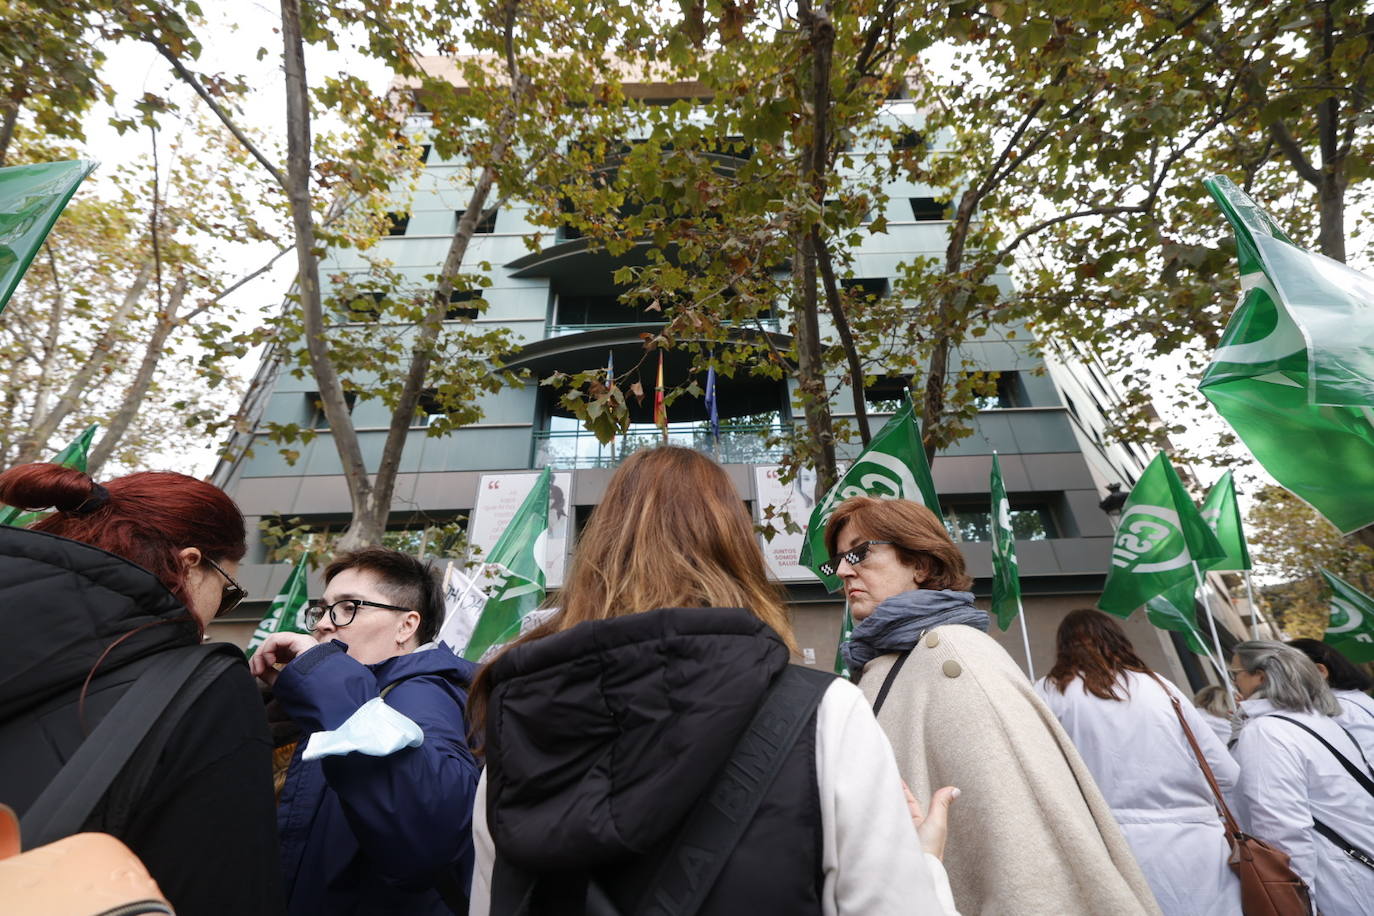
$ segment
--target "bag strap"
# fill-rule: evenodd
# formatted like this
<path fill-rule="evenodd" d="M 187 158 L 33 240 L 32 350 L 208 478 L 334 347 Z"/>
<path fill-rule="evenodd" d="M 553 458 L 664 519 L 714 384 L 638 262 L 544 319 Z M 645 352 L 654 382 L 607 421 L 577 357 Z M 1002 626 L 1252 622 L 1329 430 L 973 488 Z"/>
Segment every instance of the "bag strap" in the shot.
<path fill-rule="evenodd" d="M 1278 714 L 1268 714 L 1273 718 L 1279 719 L 1293 724 L 1307 732 L 1319 741 L 1342 765 L 1365 791 L 1374 797 L 1374 780 L 1360 771 L 1354 764 L 1318 733 L 1306 725 L 1294 719 Z"/>
<path fill-rule="evenodd" d="M 215 669 L 215 675 L 243 659 L 236 650 L 223 644 L 184 646 L 161 653 L 164 661 L 145 670 L 96 726 L 21 819 L 21 832 L 27 848 L 35 848 L 81 831 L 88 818 L 178 692 L 202 665 Z M 203 678 L 201 690 L 214 678 Z"/>
<path fill-rule="evenodd" d="M 894 683 L 897 675 L 910 655 L 912 650 L 908 650 L 899 654 L 897 659 L 889 670 L 872 705 L 872 711 L 875 718 L 882 707 L 890 690 Z"/>
<path fill-rule="evenodd" d="M 1346 839 L 1332 828 L 1318 819 L 1313 818 L 1314 828 L 1317 832 L 1339 848 L 1350 858 L 1374 871 L 1374 857 Z"/>
<path fill-rule="evenodd" d="M 788 664 L 771 687 L 728 760 L 667 851 L 658 872 L 635 912 L 655 916 L 691 916 L 700 908 L 807 724 L 836 676 Z"/>
<path fill-rule="evenodd" d="M 1183 712 L 1180 701 L 1164 684 L 1154 672 L 1148 672 L 1168 697 L 1198 764 L 1204 775 L 1223 818 L 1227 832 L 1233 843 L 1238 842 L 1244 835 L 1228 806 L 1210 767 Z"/>

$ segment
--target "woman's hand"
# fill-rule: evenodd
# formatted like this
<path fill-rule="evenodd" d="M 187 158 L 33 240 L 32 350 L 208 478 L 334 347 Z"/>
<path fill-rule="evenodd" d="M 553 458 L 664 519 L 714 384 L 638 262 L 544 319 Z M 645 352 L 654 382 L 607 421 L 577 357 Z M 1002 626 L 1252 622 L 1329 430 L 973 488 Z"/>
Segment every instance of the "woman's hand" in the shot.
<path fill-rule="evenodd" d="M 949 806 L 960 794 L 960 789 L 949 786 L 943 787 L 935 792 L 928 812 L 923 813 L 920 804 L 904 781 L 903 788 L 910 813 L 924 851 L 942 860 L 947 835 Z"/>
<path fill-rule="evenodd" d="M 306 634 L 283 632 L 270 634 L 249 660 L 250 672 L 269 686 L 273 685 L 278 675 L 277 667 L 288 663 L 319 644 L 314 638 Z"/>

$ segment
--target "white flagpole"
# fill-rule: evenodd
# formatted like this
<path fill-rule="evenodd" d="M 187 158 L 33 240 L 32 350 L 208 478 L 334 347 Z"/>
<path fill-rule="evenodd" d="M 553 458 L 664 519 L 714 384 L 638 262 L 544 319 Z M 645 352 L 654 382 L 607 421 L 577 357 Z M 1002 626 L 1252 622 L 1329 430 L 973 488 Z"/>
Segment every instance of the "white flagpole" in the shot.
<path fill-rule="evenodd" d="M 1197 583 L 1202 596 L 1202 601 L 1209 625 L 1216 652 L 1216 661 L 1219 672 L 1223 678 L 1223 685 L 1227 688 L 1228 706 L 1234 710 L 1234 695 L 1235 687 L 1230 678 L 1229 671 L 1222 667 L 1223 652 L 1210 603 L 1207 597 L 1207 592 L 1201 571 L 1197 563 L 1193 560 L 1192 565 Z"/>
<path fill-rule="evenodd" d="M 1020 597 L 1018 595 L 1018 617 L 1022 634 L 1028 675 L 1030 680 L 1034 682 L 1035 678 L 1026 622 L 1024 610 Z"/>
<path fill-rule="evenodd" d="M 1243 570 L 1242 574 L 1246 587 L 1247 600 L 1250 606 L 1252 621 L 1252 637 L 1256 640 L 1260 639 L 1258 627 L 1261 616 L 1270 629 L 1270 638 L 1276 640 L 1280 638 L 1277 628 L 1267 614 L 1263 613 L 1255 599 L 1255 593 L 1251 578 L 1251 570 Z"/>

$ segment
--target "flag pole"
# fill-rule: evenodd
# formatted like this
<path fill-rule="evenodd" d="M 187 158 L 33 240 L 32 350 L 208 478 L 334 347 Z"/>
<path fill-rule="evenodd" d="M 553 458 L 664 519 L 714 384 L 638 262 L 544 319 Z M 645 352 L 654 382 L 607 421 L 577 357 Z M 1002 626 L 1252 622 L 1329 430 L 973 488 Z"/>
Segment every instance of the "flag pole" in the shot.
<path fill-rule="evenodd" d="M 1028 631 L 1021 599 L 1018 594 L 1017 602 L 1018 610 L 1018 617 L 1022 634 L 1028 675 L 1029 679 L 1034 682 L 1035 678 L 1028 635 Z"/>
<path fill-rule="evenodd" d="M 1224 654 L 1219 638 L 1215 618 L 1213 614 L 1202 574 L 1197 562 L 1193 560 L 1192 565 L 1198 585 L 1216 651 L 1216 663 L 1219 673 L 1225 671 L 1222 665 Z M 1228 688 L 1228 707 L 1235 709 L 1233 693 L 1235 689 L 1228 672 L 1222 674 L 1224 686 Z"/>

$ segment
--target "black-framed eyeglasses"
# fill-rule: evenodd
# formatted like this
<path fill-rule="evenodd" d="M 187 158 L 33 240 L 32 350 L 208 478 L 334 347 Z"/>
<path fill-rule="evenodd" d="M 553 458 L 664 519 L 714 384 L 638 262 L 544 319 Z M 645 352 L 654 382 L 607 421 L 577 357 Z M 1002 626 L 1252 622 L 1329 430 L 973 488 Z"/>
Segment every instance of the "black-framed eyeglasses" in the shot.
<path fill-rule="evenodd" d="M 344 628 L 353 622 L 359 607 L 364 606 L 399 612 L 408 612 L 413 609 L 366 600 L 349 598 L 337 601 L 327 605 L 323 599 L 310 599 L 305 615 L 305 623 L 310 630 L 315 629 L 327 613 L 335 628 Z"/>
<path fill-rule="evenodd" d="M 835 576 L 840 562 L 847 562 L 852 566 L 857 566 L 865 560 L 872 545 L 889 545 L 894 542 L 884 540 L 867 540 L 852 546 L 850 550 L 821 564 L 818 569 L 826 576 Z"/>
<path fill-rule="evenodd" d="M 202 554 L 202 558 L 226 580 L 221 597 L 220 604 L 215 614 L 216 618 L 228 613 L 237 607 L 247 596 L 247 591 L 243 588 L 217 564 L 208 557 Z"/>

